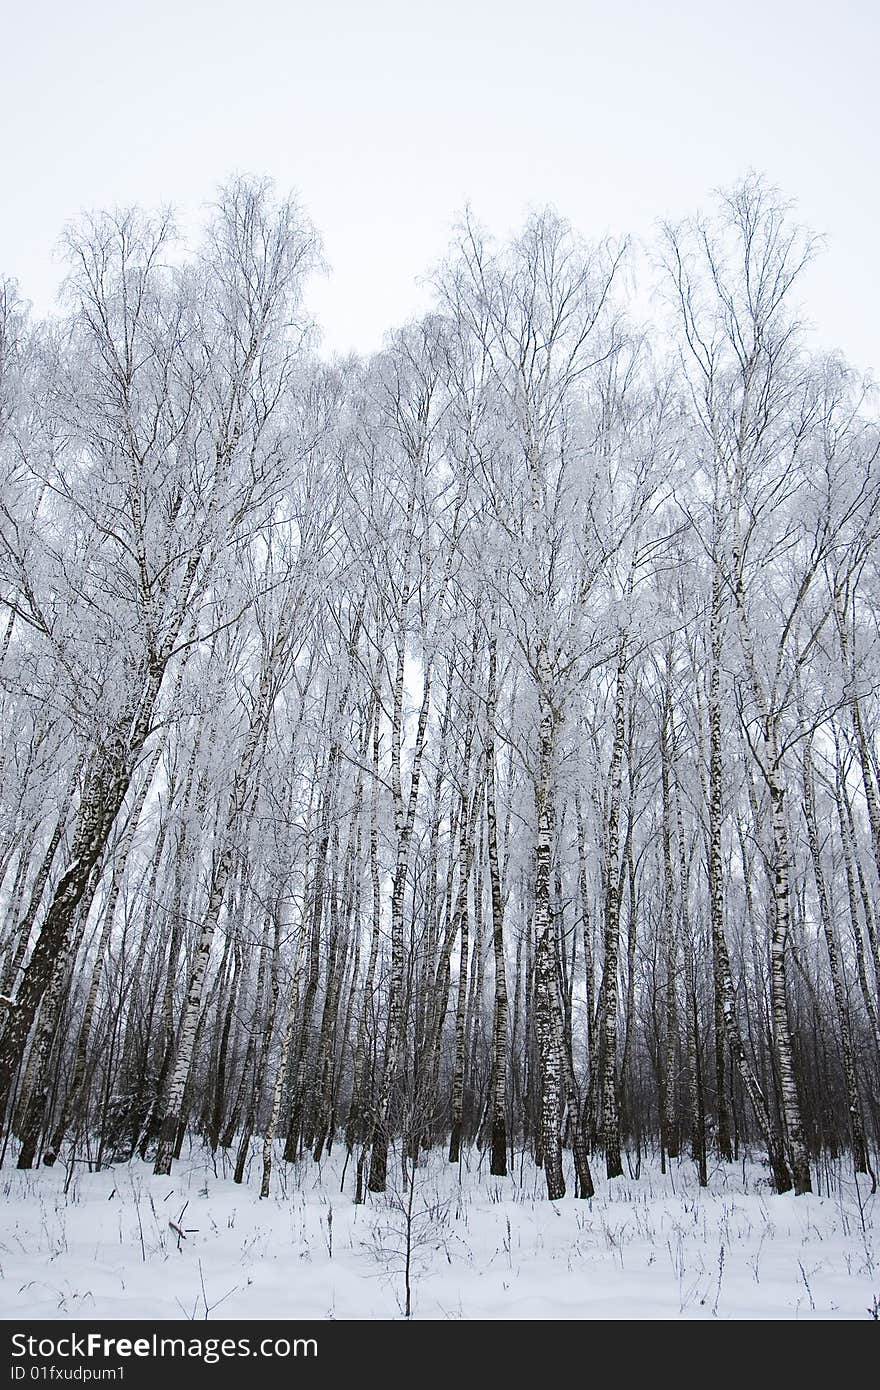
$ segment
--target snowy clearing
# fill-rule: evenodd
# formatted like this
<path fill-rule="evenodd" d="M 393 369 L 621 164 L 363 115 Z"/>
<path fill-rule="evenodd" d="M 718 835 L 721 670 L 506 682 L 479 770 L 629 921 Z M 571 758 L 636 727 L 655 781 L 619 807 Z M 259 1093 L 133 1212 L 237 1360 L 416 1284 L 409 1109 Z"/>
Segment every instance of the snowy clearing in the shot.
<path fill-rule="evenodd" d="M 543 1174 L 527 1161 L 512 1179 L 491 1179 L 473 1158 L 458 1171 L 436 1150 L 417 1171 L 412 1206 L 412 1315 L 440 1319 L 747 1318 L 865 1318 L 877 1315 L 880 1298 L 880 1252 L 877 1248 L 877 1199 L 841 1170 L 824 1195 L 775 1196 L 759 1166 L 713 1168 L 709 1190 L 699 1190 L 690 1164 L 663 1175 L 649 1167 L 636 1179 L 600 1180 L 593 1201 L 546 1201 Z M 53 1319 L 355 1318 L 394 1319 L 403 1316 L 407 1189 L 391 1190 L 400 1177 L 399 1159 L 389 1166 L 389 1193 L 353 1206 L 351 1168 L 340 1193 L 341 1158 L 278 1168 L 278 1189 L 262 1203 L 254 1186 L 237 1185 L 196 1148 L 169 1178 L 157 1177 L 140 1161 L 93 1174 L 78 1166 L 68 1188 L 64 1168 L 1 1174 L 4 1207 L 0 1236 L 0 1317 Z"/>

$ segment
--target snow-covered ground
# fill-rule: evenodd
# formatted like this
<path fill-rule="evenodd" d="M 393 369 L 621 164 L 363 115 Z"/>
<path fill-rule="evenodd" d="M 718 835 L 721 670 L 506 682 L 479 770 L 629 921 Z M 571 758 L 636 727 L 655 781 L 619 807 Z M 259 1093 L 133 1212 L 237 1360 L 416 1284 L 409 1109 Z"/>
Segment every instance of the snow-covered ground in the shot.
<path fill-rule="evenodd" d="M 708 1190 L 699 1191 L 691 1164 L 675 1165 L 666 1177 L 649 1167 L 636 1179 L 602 1180 L 593 1201 L 546 1202 L 542 1176 L 528 1161 L 509 1179 L 492 1179 L 475 1154 L 458 1171 L 437 1151 L 417 1170 L 411 1219 L 413 1316 L 424 1318 L 504 1319 L 657 1318 L 864 1318 L 876 1316 L 880 1299 L 878 1199 L 841 1167 L 821 1195 L 775 1197 L 760 1166 L 714 1168 Z M 341 1159 L 276 1168 L 271 1200 L 258 1200 L 256 1164 L 249 1185 L 239 1186 L 195 1149 L 169 1178 L 157 1178 L 139 1161 L 95 1174 L 78 1165 L 65 1195 L 64 1167 L 27 1173 L 7 1168 L 0 1174 L 0 1315 L 4 1318 L 355 1318 L 391 1319 L 403 1316 L 407 1192 L 393 1189 L 400 1162 L 392 1165 L 388 1194 L 353 1206 L 351 1168 L 340 1192 Z"/>

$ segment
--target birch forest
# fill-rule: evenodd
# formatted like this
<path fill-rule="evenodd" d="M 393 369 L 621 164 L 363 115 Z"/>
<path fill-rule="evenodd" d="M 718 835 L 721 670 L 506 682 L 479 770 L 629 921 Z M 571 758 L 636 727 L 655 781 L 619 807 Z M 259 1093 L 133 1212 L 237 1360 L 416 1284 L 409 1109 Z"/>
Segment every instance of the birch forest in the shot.
<path fill-rule="evenodd" d="M 513 239 L 497 240 L 465 211 L 443 262 L 430 271 L 432 312 L 391 331 L 375 356 L 325 359 L 302 296 L 322 265 L 321 239 L 300 204 L 254 177 L 230 180 L 187 245 L 168 214 L 131 209 L 83 217 L 64 232 L 66 278 L 58 312 L 39 321 L 14 283 L 0 280 L 0 1080 L 3 1164 L 24 1169 L 145 1159 L 162 1175 L 196 1147 L 267 1198 L 285 1166 L 340 1156 L 346 1201 L 366 1203 L 432 1150 L 500 1179 L 533 1160 L 551 1199 L 592 1197 L 594 1177 L 637 1176 L 643 1161 L 688 1166 L 705 1186 L 717 1162 L 754 1158 L 776 1192 L 809 1193 L 829 1159 L 874 1182 L 880 1129 L 880 568 L 880 431 L 870 389 L 840 356 L 812 348 L 800 275 L 819 248 L 774 187 L 751 175 L 645 245 L 584 239 L 553 211 L 533 212 Z"/>

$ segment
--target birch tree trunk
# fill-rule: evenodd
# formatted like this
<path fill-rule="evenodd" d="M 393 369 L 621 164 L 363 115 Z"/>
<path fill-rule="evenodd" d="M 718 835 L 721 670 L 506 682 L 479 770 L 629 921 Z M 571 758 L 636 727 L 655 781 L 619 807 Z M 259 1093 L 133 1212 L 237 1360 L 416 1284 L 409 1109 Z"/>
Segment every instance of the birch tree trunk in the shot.
<path fill-rule="evenodd" d="M 459 970 L 456 1008 L 454 1061 L 452 1095 L 452 1117 L 449 1152 L 449 1161 L 456 1164 L 460 1157 L 466 1053 L 466 1019 L 469 953 L 470 949 L 468 900 L 471 852 L 469 827 L 471 818 L 469 814 L 470 794 L 471 760 L 475 717 L 474 693 L 477 661 L 477 637 L 475 631 L 473 639 L 470 666 L 466 679 L 469 695 L 466 704 L 464 739 L 461 767 L 459 874 L 461 910 L 458 916 L 460 939 Z M 474 805 L 478 798 L 474 792 Z"/>
<path fill-rule="evenodd" d="M 708 1186 L 705 1107 L 702 1061 L 702 1045 L 700 1031 L 694 960 L 694 944 L 688 904 L 688 869 L 680 791 L 676 776 L 675 791 L 676 814 L 679 846 L 680 909 L 685 975 L 686 1011 L 686 1033 L 689 1064 L 688 1071 L 691 1129 L 691 1154 L 697 1165 L 699 1185 L 703 1187 Z"/>
<path fill-rule="evenodd" d="M 779 1078 L 783 1123 L 789 1152 L 795 1194 L 812 1191 L 809 1162 L 803 1130 L 792 1052 L 786 985 L 786 952 L 790 928 L 790 874 L 787 820 L 785 810 L 785 789 L 774 730 L 770 742 L 769 790 L 771 802 L 773 841 L 773 918 L 770 953 L 771 963 L 771 993 L 774 1049 Z"/>
<path fill-rule="evenodd" d="M 602 1003 L 602 1135 L 606 1158 L 606 1174 L 609 1179 L 622 1175 L 617 1080 L 618 988 L 620 909 L 620 845 L 619 828 L 625 731 L 625 708 L 626 638 L 619 644 L 615 683 L 613 741 L 609 783 L 609 801 L 606 858 L 606 890 Z"/>
<path fill-rule="evenodd" d="M 840 1031 L 855 1173 L 867 1172 L 867 1156 L 849 1014 L 846 988 L 843 977 L 836 933 L 823 870 L 817 822 L 811 740 L 807 739 L 803 754 L 804 811 L 807 827 L 820 917 L 826 942 L 832 985 Z"/>
<path fill-rule="evenodd" d="M 391 899 L 391 971 L 388 1013 L 388 1027 L 385 1065 L 377 1105 L 370 1159 L 368 1185 L 370 1192 L 384 1192 L 386 1188 L 389 1134 L 388 1119 L 389 1106 L 403 1048 L 406 1019 L 405 1006 L 405 977 L 404 899 L 406 888 L 410 846 L 420 783 L 430 700 L 432 673 L 429 661 L 425 667 L 422 699 L 416 732 L 408 796 L 405 803 L 402 789 L 401 766 L 404 677 L 404 647 L 402 637 L 398 644 L 391 743 L 391 774 L 397 847 Z"/>
<path fill-rule="evenodd" d="M 497 698 L 497 639 L 493 630 L 489 640 L 486 722 L 486 813 L 487 847 L 490 882 L 494 968 L 494 1003 L 492 1045 L 491 1153 L 490 1172 L 495 1176 L 507 1176 L 507 1071 L 508 1003 L 504 941 L 504 901 L 498 854 L 495 751 L 495 725 Z"/>
<path fill-rule="evenodd" d="M 661 717 L 660 743 L 662 798 L 662 829 L 664 896 L 663 902 L 665 983 L 665 1045 L 662 1096 L 662 1141 L 668 1158 L 678 1158 L 679 1150 L 676 1109 L 677 1011 L 677 942 L 672 853 L 672 816 L 670 763 L 671 649 L 667 649 L 666 679 Z"/>
<path fill-rule="evenodd" d="M 70 948 L 74 917 L 88 885 L 91 871 L 104 851 L 110 832 L 129 785 L 133 761 L 143 745 L 162 674 L 155 672 L 131 727 L 119 726 L 107 743 L 94 752 L 76 816 L 69 859 L 61 875 L 17 991 L 0 1045 L 0 1115 L 5 1110 L 13 1077 L 20 1062 L 34 1018 L 52 974 L 55 960 L 65 956 Z"/>
<path fill-rule="evenodd" d="M 96 954 L 76 1046 L 73 1077 L 52 1136 L 43 1156 L 44 1166 L 52 1166 L 60 1150 L 76 1107 L 81 1103 L 86 1082 L 88 1053 L 94 1015 L 107 951 L 115 925 L 117 906 L 139 822 L 157 767 L 164 751 L 161 741 L 152 754 L 134 802 L 124 831 L 114 849 L 114 859 L 110 890 L 104 912 L 104 920 Z"/>
<path fill-rule="evenodd" d="M 708 871 L 709 905 L 713 954 L 715 1078 L 717 1127 L 716 1140 L 719 1155 L 724 1162 L 733 1162 L 727 1089 L 726 1048 L 730 1043 L 731 1018 L 724 999 L 729 969 L 724 923 L 724 888 L 722 843 L 723 823 L 723 758 L 722 754 L 720 680 L 723 633 L 722 608 L 723 584 L 720 565 L 713 563 L 710 634 L 710 661 L 708 709 L 709 735 L 708 809 L 709 813 Z"/>
<path fill-rule="evenodd" d="M 534 889 L 535 975 L 535 1021 L 540 1069 L 541 1110 L 540 1115 L 541 1150 L 549 1200 L 560 1200 L 565 1194 L 560 1131 L 562 1088 L 561 1073 L 562 1061 L 557 1044 L 559 1031 L 554 1022 L 558 1008 L 555 927 L 552 916 L 551 876 L 554 845 L 554 820 L 552 798 L 552 783 L 555 736 L 555 718 L 548 689 L 549 671 L 545 652 L 539 652 L 539 737 L 538 764 L 535 792 L 537 829 Z"/>
<path fill-rule="evenodd" d="M 281 654 L 274 649 L 263 667 L 258 694 L 251 722 L 233 778 L 226 815 L 225 842 L 214 865 L 209 895 L 187 988 L 187 995 L 180 1027 L 176 1056 L 167 1091 L 154 1168 L 155 1175 L 169 1175 L 182 1114 L 184 1094 L 192 1063 L 196 1034 L 202 1009 L 204 985 L 214 936 L 235 859 L 241 814 L 249 798 L 249 782 L 254 756 L 271 713 L 273 696 L 274 660 Z"/>

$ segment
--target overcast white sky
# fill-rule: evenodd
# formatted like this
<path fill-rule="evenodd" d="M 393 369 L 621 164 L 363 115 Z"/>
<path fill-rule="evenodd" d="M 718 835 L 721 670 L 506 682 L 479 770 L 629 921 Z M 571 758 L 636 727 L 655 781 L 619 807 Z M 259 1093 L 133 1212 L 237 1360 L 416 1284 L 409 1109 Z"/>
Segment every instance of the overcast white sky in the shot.
<path fill-rule="evenodd" d="M 14 276 L 39 311 L 50 306 L 61 274 L 53 250 L 63 224 L 83 208 L 168 201 L 186 211 L 198 210 L 221 180 L 236 170 L 271 174 L 283 190 L 295 186 L 321 232 L 332 273 L 308 298 L 323 324 L 327 349 L 372 349 L 387 329 L 425 305 L 416 281 L 443 252 L 456 216 L 468 199 L 482 222 L 501 234 L 514 229 L 528 206 L 550 202 L 587 236 L 624 232 L 646 234 L 657 215 L 683 215 L 753 166 L 798 200 L 800 219 L 828 235 L 828 249 L 806 284 L 807 307 L 824 345 L 841 347 L 858 366 L 880 368 L 880 317 L 877 64 L 880 6 L 867 0 L 733 0 L 723 8 L 693 0 L 391 0 L 70 0 L 0 0 L 3 84 L 0 118 L 0 271 Z"/>

